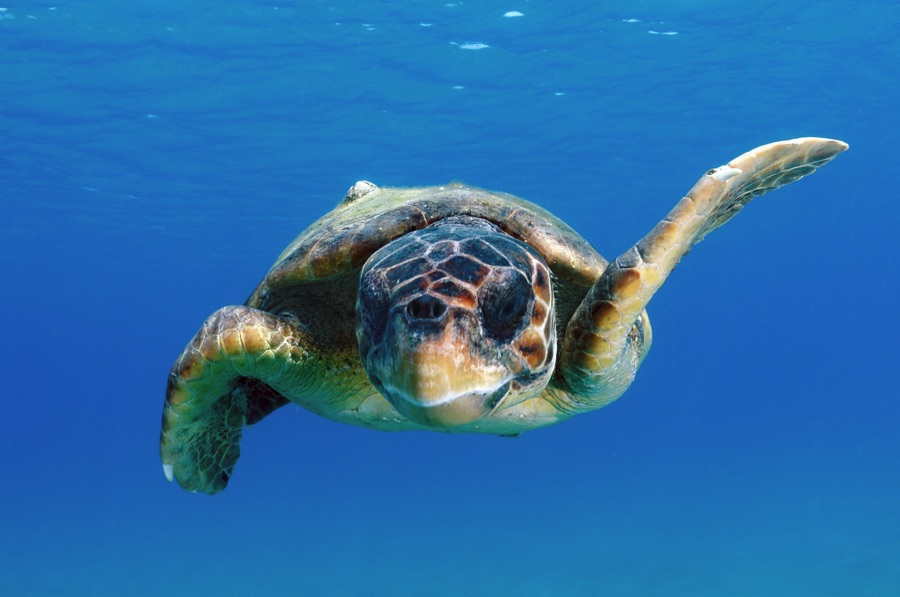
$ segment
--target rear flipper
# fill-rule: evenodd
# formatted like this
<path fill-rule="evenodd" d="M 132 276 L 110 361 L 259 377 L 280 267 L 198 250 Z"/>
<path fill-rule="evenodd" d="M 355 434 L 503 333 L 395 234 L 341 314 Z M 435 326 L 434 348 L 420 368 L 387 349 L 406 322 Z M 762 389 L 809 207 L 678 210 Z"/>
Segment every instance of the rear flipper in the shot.
<path fill-rule="evenodd" d="M 691 190 L 653 230 L 634 246 L 609 264 L 577 310 L 569 325 L 561 348 L 559 369 L 575 407 L 586 410 L 601 407 L 616 399 L 628 388 L 649 348 L 649 321 L 644 310 L 650 300 L 682 257 L 707 234 L 733 217 L 753 198 L 810 174 L 849 147 L 841 141 L 817 138 L 801 138 L 761 146 L 704 175 Z"/>

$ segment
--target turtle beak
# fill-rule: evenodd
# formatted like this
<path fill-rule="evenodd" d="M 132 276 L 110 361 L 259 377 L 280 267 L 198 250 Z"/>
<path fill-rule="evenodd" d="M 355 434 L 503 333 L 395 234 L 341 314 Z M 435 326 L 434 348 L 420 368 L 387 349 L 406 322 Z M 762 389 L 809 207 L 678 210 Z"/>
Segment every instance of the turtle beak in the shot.
<path fill-rule="evenodd" d="M 488 361 L 472 343 L 472 324 L 467 314 L 429 304 L 418 306 L 394 317 L 382 345 L 369 365 L 369 373 L 381 392 L 399 412 L 411 420 L 429 427 L 448 429 L 474 422 L 496 409 L 509 392 L 513 375 L 509 368 L 502 363 Z"/>
<path fill-rule="evenodd" d="M 505 371 L 498 368 L 493 371 L 477 370 L 473 367 L 467 367 L 458 354 L 449 354 L 439 346 L 424 345 L 410 355 L 406 365 L 389 377 L 390 383 L 383 383 L 384 389 L 395 408 L 412 420 L 430 427 L 453 428 L 473 422 L 492 412 L 506 396 L 512 383 Z"/>
<path fill-rule="evenodd" d="M 449 428 L 458 427 L 476 421 L 490 413 L 498 406 L 510 389 L 510 382 L 507 382 L 492 392 L 474 392 L 450 397 L 442 402 L 433 402 L 423 401 L 406 394 L 399 394 L 404 404 L 395 406 L 410 419 L 427 426 L 438 428 Z"/>

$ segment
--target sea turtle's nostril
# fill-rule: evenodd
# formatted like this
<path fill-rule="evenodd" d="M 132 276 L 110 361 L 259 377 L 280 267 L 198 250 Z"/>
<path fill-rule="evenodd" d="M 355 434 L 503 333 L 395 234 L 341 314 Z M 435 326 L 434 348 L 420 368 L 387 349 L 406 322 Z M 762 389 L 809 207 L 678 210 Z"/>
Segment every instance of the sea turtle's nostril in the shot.
<path fill-rule="evenodd" d="M 436 321 L 442 318 L 447 311 L 447 307 L 445 303 L 439 299 L 430 295 L 423 295 L 414 299 L 407 304 L 406 311 L 407 317 L 410 322 L 417 321 L 423 322 L 432 321 Z"/>

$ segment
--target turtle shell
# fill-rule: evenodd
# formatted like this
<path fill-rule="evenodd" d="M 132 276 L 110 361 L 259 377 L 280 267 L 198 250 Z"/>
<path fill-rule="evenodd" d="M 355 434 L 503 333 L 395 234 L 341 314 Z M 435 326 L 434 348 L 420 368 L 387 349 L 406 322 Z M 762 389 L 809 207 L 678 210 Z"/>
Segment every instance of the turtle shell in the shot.
<path fill-rule="evenodd" d="M 456 184 L 436 187 L 401 188 L 379 188 L 368 182 L 362 181 L 355 184 L 336 208 L 318 220 L 296 238 L 283 252 L 247 302 L 249 306 L 266 309 L 272 303 L 290 303 L 277 295 L 283 291 L 292 294 L 298 284 L 327 280 L 358 270 L 374 252 L 396 238 L 450 216 L 466 215 L 485 219 L 495 224 L 506 233 L 527 243 L 541 254 L 563 287 L 575 286 L 586 290 L 600 275 L 608 264 L 594 248 L 570 227 L 545 209 L 515 196 Z"/>

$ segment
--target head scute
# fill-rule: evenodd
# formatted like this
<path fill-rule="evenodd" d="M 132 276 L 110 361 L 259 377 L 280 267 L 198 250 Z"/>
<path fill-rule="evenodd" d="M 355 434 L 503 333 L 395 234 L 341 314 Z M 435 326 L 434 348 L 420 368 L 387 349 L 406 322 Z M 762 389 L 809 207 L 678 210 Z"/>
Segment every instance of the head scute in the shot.
<path fill-rule="evenodd" d="M 454 427 L 476 421 L 501 405 L 519 402 L 540 391 L 553 371 L 556 335 L 553 323 L 549 268 L 539 254 L 526 244 L 506 234 L 493 222 L 468 216 L 452 216 L 398 239 L 375 252 L 362 268 L 357 305 L 357 334 L 361 356 L 372 383 L 407 417 L 434 426 Z M 540 278 L 540 289 L 533 285 Z"/>

